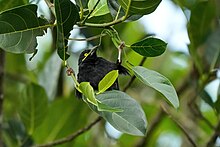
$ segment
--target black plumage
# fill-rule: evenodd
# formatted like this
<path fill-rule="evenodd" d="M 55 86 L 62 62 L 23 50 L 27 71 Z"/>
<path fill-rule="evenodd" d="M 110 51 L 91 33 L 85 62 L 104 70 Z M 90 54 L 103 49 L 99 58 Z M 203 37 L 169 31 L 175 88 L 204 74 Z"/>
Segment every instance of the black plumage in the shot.
<path fill-rule="evenodd" d="M 93 90 L 98 90 L 98 85 L 99 83 L 106 74 L 113 70 L 119 70 L 119 74 L 128 74 L 128 73 L 127 69 L 123 67 L 120 63 L 114 63 L 107 60 L 101 57 L 98 57 L 96 53 L 96 49 L 92 49 L 94 50 L 85 50 L 81 53 L 79 57 L 78 64 L 79 71 L 77 76 L 77 80 L 79 83 L 84 82 L 90 82 L 91 86 L 95 89 Z M 114 81 L 116 82 L 107 90 L 114 90 L 112 89 L 119 90 L 118 80 Z M 77 91 L 76 92 L 77 97 L 81 97 L 81 93 Z"/>

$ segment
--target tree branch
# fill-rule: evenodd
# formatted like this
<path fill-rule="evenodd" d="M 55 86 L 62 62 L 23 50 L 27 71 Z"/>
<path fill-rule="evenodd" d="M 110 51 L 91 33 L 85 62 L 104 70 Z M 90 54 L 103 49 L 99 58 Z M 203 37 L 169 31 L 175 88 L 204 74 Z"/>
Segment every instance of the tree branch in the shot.
<path fill-rule="evenodd" d="M 169 110 L 165 110 L 167 109 L 163 107 L 162 109 L 175 123 L 185 135 L 186 137 L 189 141 L 193 147 L 197 147 L 196 143 L 195 143 L 189 134 L 180 122 L 176 120 L 170 112 L 167 111 Z"/>
<path fill-rule="evenodd" d="M 211 137 L 207 144 L 207 147 L 211 147 L 215 145 L 217 139 L 220 135 L 220 120 L 217 125 L 214 133 Z"/>
<path fill-rule="evenodd" d="M 136 146 L 137 147 L 142 147 L 147 146 L 148 141 L 149 143 L 150 138 L 154 132 L 154 131 L 159 125 L 162 121 L 165 116 L 163 111 L 162 110 L 161 108 L 159 111 L 152 121 L 150 125 L 146 136 L 140 140 Z"/>
<path fill-rule="evenodd" d="M 49 147 L 61 144 L 72 141 L 73 140 L 85 132 L 87 132 L 89 130 L 96 124 L 102 120 L 102 118 L 100 115 L 97 119 L 84 128 L 83 128 L 72 134 L 64 138 L 62 138 L 53 142 L 39 145 L 35 145 L 32 147 Z"/>
<path fill-rule="evenodd" d="M 136 78 L 135 76 L 132 76 L 130 80 L 124 88 L 123 90 L 124 92 L 127 91 L 127 90 L 132 84 Z M 139 66 L 142 66 L 146 60 L 147 58 L 148 57 L 143 57 L 140 63 L 139 62 Z"/>

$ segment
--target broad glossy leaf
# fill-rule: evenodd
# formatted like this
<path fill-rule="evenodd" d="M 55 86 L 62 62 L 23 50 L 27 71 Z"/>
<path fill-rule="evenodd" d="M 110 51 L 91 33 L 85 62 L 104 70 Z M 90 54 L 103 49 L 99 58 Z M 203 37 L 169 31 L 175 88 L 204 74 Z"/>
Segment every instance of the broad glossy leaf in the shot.
<path fill-rule="evenodd" d="M 32 83 L 28 85 L 27 85 L 23 91 L 21 97 L 21 107 L 19 113 L 21 118 L 27 129 L 29 134 L 32 134 L 37 127 L 40 126 L 44 119 L 45 118 L 48 106 L 48 99 L 46 93 L 44 89 L 38 85 Z"/>
<path fill-rule="evenodd" d="M 120 5 L 122 6 L 125 12 L 126 12 L 127 8 L 128 10 L 129 1 L 131 1 L 131 4 L 129 10 L 129 14 L 134 15 L 132 14 L 146 15 L 151 13 L 155 11 L 159 4 L 160 4 L 161 0 L 118 0 Z"/>
<path fill-rule="evenodd" d="M 111 71 L 106 75 L 105 76 L 99 83 L 98 86 L 98 91 L 97 95 L 98 94 L 105 92 L 108 88 L 112 86 L 112 85 L 116 80 L 118 77 L 118 70 L 113 70 Z"/>
<path fill-rule="evenodd" d="M 97 101 L 95 97 L 95 94 L 93 88 L 90 84 L 89 82 L 81 82 L 79 86 L 79 88 L 82 92 L 85 97 L 87 98 L 88 102 L 90 102 L 92 104 L 97 106 Z"/>
<path fill-rule="evenodd" d="M 38 18 L 36 13 L 37 9 L 37 5 L 30 4 L 32 5 L 27 5 L 19 7 L 5 11 L 0 14 L 0 44 L 0 48 L 4 49 L 6 51 L 14 53 L 31 53 L 35 52 L 37 44 L 37 40 L 36 37 L 44 35 L 44 30 L 50 26 L 46 20 L 42 18 Z"/>
<path fill-rule="evenodd" d="M 76 5 L 74 4 L 69 0 L 55 0 L 55 10 L 57 22 L 57 40 L 56 45 L 58 54 L 62 60 L 67 60 L 69 56 L 67 53 L 68 45 L 67 47 L 68 42 L 67 38 L 68 39 L 70 35 L 70 31 L 74 28 L 73 27 L 80 18 L 79 15 Z"/>
<path fill-rule="evenodd" d="M 114 91 L 116 90 L 112 91 L 107 91 L 104 93 L 97 96 L 97 99 L 102 103 L 113 108 L 120 109 L 124 111 L 122 112 L 111 112 L 103 111 L 101 112 L 97 111 L 96 107 L 91 107 L 92 109 L 98 113 L 115 128 L 120 131 L 126 133 L 133 135 L 142 136 L 144 136 L 146 132 L 147 121 L 145 115 L 145 114 L 141 107 L 135 100 L 125 93 L 120 91 Z"/>
<path fill-rule="evenodd" d="M 117 14 L 120 8 L 120 11 L 118 15 L 118 18 L 123 17 L 125 14 L 124 10 L 123 10 L 118 2 L 118 0 L 107 0 L 109 9 L 111 14 L 113 18 L 116 18 Z M 133 15 L 129 16 L 126 20 L 127 21 L 134 21 L 139 19 L 144 15 Z"/>
<path fill-rule="evenodd" d="M 110 13 L 109 8 L 108 10 L 107 0 L 100 0 L 100 1 L 96 7 L 95 9 L 90 16 L 90 17 L 104 15 L 108 13 Z M 90 0 L 88 3 L 88 5 L 89 11 L 93 10 L 94 7 L 98 0 Z"/>
<path fill-rule="evenodd" d="M 98 105 L 97 110 L 100 111 L 114 112 L 123 112 L 123 110 L 118 108 L 114 108 L 109 106 L 102 103 L 99 103 L 98 101 Z"/>
<path fill-rule="evenodd" d="M 158 91 L 165 96 L 166 99 L 176 108 L 180 107 L 179 106 L 179 100 L 176 92 L 175 89 L 172 84 L 166 77 L 155 71 L 151 70 L 148 69 L 140 66 L 136 66 L 132 68 L 132 69 L 136 77 L 145 84 L 153 88 Z"/>
<path fill-rule="evenodd" d="M 166 49 L 167 43 L 166 43 L 163 41 L 159 39 L 151 37 L 147 37 L 149 38 L 146 38 L 138 42 L 131 45 L 131 49 L 143 56 L 149 57 L 153 57 L 158 56 L 162 54 L 163 54 Z"/>

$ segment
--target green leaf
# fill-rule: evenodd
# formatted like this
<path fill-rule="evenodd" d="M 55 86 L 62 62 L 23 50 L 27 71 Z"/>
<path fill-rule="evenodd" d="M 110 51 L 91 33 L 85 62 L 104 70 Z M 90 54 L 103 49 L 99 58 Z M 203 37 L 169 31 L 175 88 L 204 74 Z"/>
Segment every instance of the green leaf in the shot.
<path fill-rule="evenodd" d="M 22 90 L 21 101 L 21 107 L 19 113 L 22 120 L 25 125 L 27 130 L 28 130 L 28 134 L 32 134 L 38 126 L 40 126 L 46 115 L 47 110 L 48 106 L 48 101 L 46 93 L 44 89 L 38 85 L 32 83 L 28 85 L 27 85 L 23 91 Z"/>
<path fill-rule="evenodd" d="M 88 102 L 89 102 L 94 105 L 97 106 L 98 104 L 97 105 L 97 100 L 96 100 L 93 88 L 90 84 L 89 82 L 81 82 L 79 86 L 79 88 L 85 97 L 87 98 Z"/>
<path fill-rule="evenodd" d="M 145 84 L 153 88 L 158 91 L 165 96 L 166 99 L 176 108 L 180 107 L 179 106 L 179 102 L 177 94 L 175 90 L 175 89 L 170 81 L 164 76 L 159 73 L 155 72 L 157 71 L 150 70 L 146 68 L 140 66 L 136 66 L 132 68 L 132 69 L 136 77 L 140 80 Z"/>
<path fill-rule="evenodd" d="M 128 10 L 129 1 L 131 1 L 131 4 L 129 10 L 129 14 L 134 15 L 132 14 L 146 15 L 151 13 L 155 11 L 159 4 L 160 4 L 161 0 L 118 0 L 120 5 L 122 6 L 125 12 L 126 12 L 127 8 Z"/>
<path fill-rule="evenodd" d="M 29 0 L 15 0 L 17 1 L 13 0 L 0 0 L 0 11 L 3 11 L 8 9 L 11 8 L 26 4 L 28 4 Z"/>
<path fill-rule="evenodd" d="M 50 26 L 46 20 L 42 18 L 38 18 L 36 13 L 37 9 L 37 5 L 30 4 L 32 5 L 27 5 L 19 7 L 5 11 L 0 14 L 0 40 L 1 40 L 0 44 L 0 48 L 4 49 L 6 51 L 14 53 L 31 53 L 35 52 L 37 44 L 37 40 L 36 37 L 44 35 L 44 30 Z"/>
<path fill-rule="evenodd" d="M 145 115 L 145 114 L 141 107 L 135 100 L 125 93 L 120 91 L 116 91 L 115 90 L 111 91 L 107 91 L 104 93 L 97 96 L 97 98 L 101 103 L 113 108 L 120 109 L 124 111 L 122 112 L 117 112 L 97 111 L 96 107 L 90 107 L 99 114 L 115 128 L 120 131 L 126 133 L 133 135 L 142 136 L 144 136 L 146 132 L 147 121 Z"/>
<path fill-rule="evenodd" d="M 55 10 L 57 22 L 57 40 L 56 45 L 58 54 L 62 60 L 66 61 L 69 57 L 69 55 L 67 52 L 67 47 L 68 49 L 67 43 L 68 45 L 68 39 L 70 35 L 70 31 L 72 30 L 74 25 L 78 22 L 80 18 L 76 5 L 74 4 L 69 0 L 55 0 Z"/>
<path fill-rule="evenodd" d="M 153 57 L 158 56 L 162 54 L 163 54 L 166 49 L 167 43 L 166 43 L 163 41 L 159 39 L 151 37 L 147 37 L 149 38 L 146 38 L 138 42 L 131 45 L 131 49 L 143 56 L 149 57 Z"/>
<path fill-rule="evenodd" d="M 32 136 L 32 141 L 33 139 L 36 144 L 39 144 L 49 142 L 68 136 L 79 129 L 80 128 L 84 127 L 88 121 L 86 120 L 89 119 L 85 116 L 89 116 L 91 112 L 91 110 L 87 108 L 87 106 L 81 101 L 76 100 L 76 98 L 72 95 L 69 97 L 60 97 L 51 102 L 49 106 L 47 115 L 41 126 L 38 127 Z"/>
<path fill-rule="evenodd" d="M 107 75 L 106 73 L 105 77 L 99 82 L 98 87 L 98 91 L 97 95 L 98 94 L 105 92 L 108 88 L 112 86 L 113 83 L 117 80 L 118 76 L 118 70 L 114 70 L 110 71 Z"/>
<path fill-rule="evenodd" d="M 192 8 L 191 13 L 191 14 L 188 26 L 188 32 L 190 40 L 190 42 L 189 51 L 191 55 L 200 74 L 204 74 L 204 73 L 208 68 L 204 66 L 203 59 L 204 58 L 202 55 L 206 56 L 207 52 L 212 52 L 212 49 L 207 48 L 207 51 L 204 50 L 204 43 L 207 39 L 209 35 L 215 31 L 213 31 L 215 26 L 216 25 L 212 25 L 215 24 L 217 18 L 216 9 L 216 3 L 213 1 L 200 1 Z M 217 38 L 212 41 L 209 41 L 209 43 L 215 42 L 215 40 L 219 41 L 218 40 Z M 217 33 L 215 34 L 218 34 L 218 32 L 216 30 Z M 214 60 L 216 57 L 215 55 Z M 207 46 L 210 47 L 210 45 Z M 214 50 L 213 54 L 215 52 Z M 214 43 L 217 44 L 219 43 Z"/>
<path fill-rule="evenodd" d="M 109 8 L 108 10 L 107 0 L 100 0 L 100 1 L 96 7 L 95 9 L 90 16 L 90 18 L 94 16 L 98 16 L 103 15 L 110 13 Z M 90 11 L 92 11 L 94 7 L 98 0 L 90 0 L 88 3 L 89 12 Z"/>
<path fill-rule="evenodd" d="M 114 108 L 109 106 L 102 103 L 100 103 L 98 102 L 97 110 L 100 111 L 114 112 L 123 112 L 123 110 L 118 108 Z"/>
<path fill-rule="evenodd" d="M 107 1 L 110 12 L 113 18 L 117 18 L 116 17 L 118 14 L 118 18 L 123 17 L 125 14 L 124 10 L 123 10 L 118 2 L 118 0 L 109 0 Z M 127 18 L 126 21 L 135 21 L 141 18 L 143 15 L 138 15 L 139 14 L 135 15 L 132 15 Z M 118 13 L 119 11 L 119 15 Z"/>

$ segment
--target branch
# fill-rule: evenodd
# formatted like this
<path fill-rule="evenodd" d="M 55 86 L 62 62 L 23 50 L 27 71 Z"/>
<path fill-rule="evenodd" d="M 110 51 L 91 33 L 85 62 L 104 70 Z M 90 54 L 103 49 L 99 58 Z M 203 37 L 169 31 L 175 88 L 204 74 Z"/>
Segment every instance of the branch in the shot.
<path fill-rule="evenodd" d="M 217 125 L 214 133 L 211 137 L 207 144 L 207 147 L 211 147 L 215 145 L 217 139 L 220 135 L 220 120 Z"/>
<path fill-rule="evenodd" d="M 5 57 L 5 53 L 0 47 L 0 146 L 3 146 L 2 136 L 1 132 L 3 131 L 1 131 L 2 127 L 2 119 L 3 119 L 2 117 L 3 113 L 2 115 L 3 109 L 3 101 L 4 95 L 3 90 L 4 74 L 4 69 Z"/>
<path fill-rule="evenodd" d="M 99 38 L 107 35 L 108 34 L 102 34 L 94 36 L 87 38 L 68 38 L 68 40 L 81 41 L 91 41 Z"/>
<path fill-rule="evenodd" d="M 136 78 L 135 76 L 132 76 L 130 80 L 124 88 L 123 91 L 127 91 L 127 90 L 132 84 Z M 147 58 L 148 57 L 143 57 L 140 63 L 139 62 L 139 66 L 142 66 L 146 60 Z"/>
<path fill-rule="evenodd" d="M 146 136 L 140 140 L 140 142 L 135 146 L 138 147 L 142 147 L 147 146 L 148 141 L 149 143 L 150 138 L 154 132 L 154 131 L 159 125 L 162 121 L 165 116 L 163 111 L 162 110 L 161 108 L 159 111 L 152 121 L 150 126 L 149 127 L 148 131 Z"/>
<path fill-rule="evenodd" d="M 35 145 L 32 147 L 49 147 L 61 144 L 72 141 L 73 140 L 85 132 L 87 132 L 89 130 L 96 124 L 102 120 L 102 117 L 99 116 L 97 119 L 84 128 L 83 128 L 72 134 L 64 138 L 62 138 L 53 142 L 39 145 Z"/>
<path fill-rule="evenodd" d="M 165 110 L 167 109 L 163 107 L 162 110 L 172 119 L 181 130 L 185 135 L 186 137 L 192 145 L 193 147 L 197 147 L 196 143 L 195 143 L 191 137 L 183 126 L 180 122 L 176 120 L 170 112 L 167 111 L 169 110 Z"/>

